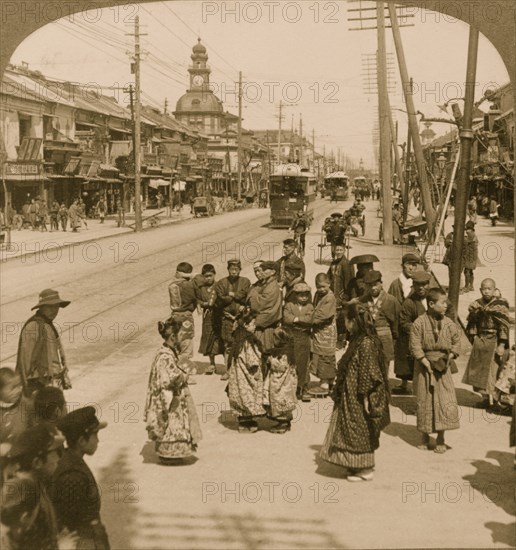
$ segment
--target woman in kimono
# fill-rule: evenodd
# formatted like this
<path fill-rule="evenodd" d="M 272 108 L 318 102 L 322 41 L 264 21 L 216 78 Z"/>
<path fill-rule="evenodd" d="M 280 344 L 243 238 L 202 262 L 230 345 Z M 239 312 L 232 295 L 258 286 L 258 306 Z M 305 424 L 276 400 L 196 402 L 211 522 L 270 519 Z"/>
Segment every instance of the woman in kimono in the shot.
<path fill-rule="evenodd" d="M 188 387 L 188 374 L 178 363 L 178 335 L 182 324 L 179 320 L 170 318 L 166 322 L 158 322 L 158 330 L 164 341 L 157 353 L 152 364 L 149 378 L 148 389 L 144 418 L 150 439 L 154 441 L 156 452 L 161 462 L 165 464 L 174 464 L 179 460 L 192 456 L 197 449 L 198 442 L 202 437 L 200 426 L 195 406 Z"/>
<path fill-rule="evenodd" d="M 441 454 L 446 452 L 444 431 L 459 428 L 459 414 L 452 373 L 455 364 L 453 360 L 460 354 L 460 337 L 457 325 L 445 315 L 447 307 L 447 297 L 445 292 L 438 288 L 432 288 L 426 293 L 427 312 L 416 319 L 413 324 L 410 336 L 410 351 L 415 360 L 414 373 L 414 392 L 417 402 L 417 429 L 423 433 L 422 443 L 418 447 L 423 450 L 430 448 L 430 434 L 437 432 L 437 440 L 434 452 Z"/>
<path fill-rule="evenodd" d="M 221 337 L 221 312 L 219 308 L 215 308 L 215 304 L 217 296 L 215 289 L 215 276 L 216 274 L 214 266 L 210 264 L 204 264 L 201 272 L 203 281 L 201 286 L 197 289 L 197 302 L 202 311 L 202 331 L 199 352 L 204 356 L 208 356 L 210 363 L 205 372 L 206 375 L 212 375 L 215 371 L 215 355 L 223 355 L 224 349 L 223 343 Z"/>
<path fill-rule="evenodd" d="M 270 429 L 270 432 L 282 434 L 291 429 L 292 411 L 296 408 L 297 400 L 296 394 L 297 382 L 296 370 L 294 366 L 293 342 L 286 331 L 280 327 L 274 330 L 274 348 L 268 351 L 266 361 L 268 369 L 264 384 L 264 404 L 268 410 L 269 417 L 278 423 Z"/>
<path fill-rule="evenodd" d="M 238 325 L 235 331 L 231 354 L 231 362 L 229 370 L 229 379 L 227 391 L 231 408 L 239 414 L 238 420 L 240 432 L 257 432 L 258 426 L 255 417 L 265 415 L 265 410 L 263 404 L 264 380 L 262 366 L 262 345 L 255 335 L 256 328 L 255 313 L 247 311 L 238 319 Z"/>
<path fill-rule="evenodd" d="M 351 482 L 369 481 L 373 479 L 374 459 L 374 452 L 379 446 L 380 433 L 390 422 L 388 399 L 388 384 L 385 365 L 386 361 L 381 343 L 377 335 L 371 313 L 360 303 L 346 303 L 344 307 L 344 320 L 349 336 L 349 344 L 339 363 L 336 381 L 331 395 L 334 405 L 329 427 L 319 457 L 328 462 L 345 467 L 348 471 L 347 480 Z"/>

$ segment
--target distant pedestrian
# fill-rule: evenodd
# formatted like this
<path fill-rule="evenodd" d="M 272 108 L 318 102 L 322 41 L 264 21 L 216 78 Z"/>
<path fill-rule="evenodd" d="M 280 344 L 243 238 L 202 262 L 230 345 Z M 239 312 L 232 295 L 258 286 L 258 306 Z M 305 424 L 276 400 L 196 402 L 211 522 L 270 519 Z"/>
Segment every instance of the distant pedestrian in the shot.
<path fill-rule="evenodd" d="M 347 330 L 350 335 L 349 345 L 339 363 L 336 381 L 331 396 L 334 402 L 333 410 L 328 430 L 319 456 L 323 460 L 346 468 L 348 472 L 347 480 L 351 482 L 372 481 L 375 462 L 374 451 L 378 449 L 381 431 L 390 423 L 388 399 L 388 383 L 382 346 L 376 334 L 373 320 L 368 310 L 357 303 L 349 303 L 344 306 L 344 317 Z"/>
<path fill-rule="evenodd" d="M 55 199 L 52 203 L 49 211 L 50 215 L 50 231 L 58 231 L 59 229 L 59 223 L 58 219 L 59 213 L 59 208 L 60 208 L 59 204 Z"/>
<path fill-rule="evenodd" d="M 498 201 L 497 201 L 495 196 L 492 196 L 489 205 L 489 217 L 491 221 L 491 226 L 496 226 L 499 216 L 499 206 Z"/>
<path fill-rule="evenodd" d="M 319 379 L 319 388 L 324 392 L 328 392 L 332 388 L 336 372 L 336 361 L 335 357 L 337 340 L 336 319 L 336 300 L 334 295 L 330 288 L 330 283 L 327 274 L 323 273 L 319 273 L 315 278 L 316 288 L 317 290 L 314 297 L 314 311 L 312 321 L 312 359 L 310 369 L 311 373 Z"/>
<path fill-rule="evenodd" d="M 410 351 L 415 360 L 414 375 L 414 392 L 417 402 L 417 428 L 423 435 L 420 449 L 425 450 L 430 448 L 430 434 L 437 432 L 437 438 L 434 452 L 441 454 L 446 452 L 445 431 L 459 428 L 459 414 L 455 389 L 452 377 L 452 370 L 455 366 L 454 359 L 460 354 L 460 337 L 457 325 L 445 316 L 447 305 L 446 293 L 438 288 L 432 288 L 427 292 L 426 299 L 428 308 L 426 313 L 417 318 L 412 325 L 410 340 Z"/>
<path fill-rule="evenodd" d="M 96 207 L 97 212 L 100 220 L 100 223 L 103 225 L 106 214 L 106 209 L 107 211 L 106 205 L 103 199 L 100 199 L 97 204 Z"/>
<path fill-rule="evenodd" d="M 122 200 L 118 197 L 116 204 L 116 211 L 118 219 L 117 224 L 118 227 L 122 227 L 125 226 L 125 209 Z"/>
<path fill-rule="evenodd" d="M 155 442 L 155 452 L 163 464 L 173 464 L 196 453 L 198 442 L 203 439 L 194 401 L 188 387 L 189 374 L 180 363 L 180 334 L 183 329 L 181 321 L 172 317 L 165 321 L 158 323 L 158 330 L 163 342 L 154 359 L 150 371 L 144 419 L 146 423 L 146 428 L 150 439 Z"/>
<path fill-rule="evenodd" d="M 98 432 L 107 426 L 107 422 L 100 422 L 96 416 L 94 407 L 88 406 L 81 408 L 77 408 L 62 418 L 57 422 L 60 429 L 66 437 L 67 446 L 53 475 L 50 496 L 55 509 L 59 525 L 68 531 L 76 534 L 78 539 L 76 548 L 90 548 L 98 550 L 109 550 L 110 546 L 105 528 L 101 521 L 100 512 L 101 503 L 100 494 L 100 489 L 90 469 L 84 459 L 84 455 L 93 456 L 97 450 L 99 442 Z"/>
<path fill-rule="evenodd" d="M 496 393 L 495 386 L 498 372 L 501 366 L 506 351 L 509 347 L 510 320 L 508 304 L 504 298 L 495 296 L 496 284 L 493 279 L 488 278 L 483 280 L 480 287 L 481 297 L 470 304 L 466 330 L 469 337 L 472 341 L 473 345 L 462 383 L 473 386 L 473 390 L 481 394 L 484 401 L 482 406 L 492 405 Z"/>
<path fill-rule="evenodd" d="M 30 225 L 31 223 L 32 230 L 36 230 L 38 224 L 39 204 L 35 199 L 31 199 L 30 205 L 28 209 L 29 219 Z"/>
<path fill-rule="evenodd" d="M 472 195 L 467 205 L 467 213 L 469 220 L 475 224 L 477 223 L 477 199 L 476 195 Z"/>
<path fill-rule="evenodd" d="M 210 375 L 215 372 L 215 356 L 224 354 L 224 344 L 221 337 L 221 310 L 215 307 L 216 305 L 217 295 L 215 289 L 215 280 L 216 272 L 214 266 L 210 264 L 205 264 L 202 268 L 201 273 L 203 281 L 201 286 L 198 289 L 198 305 L 202 313 L 202 329 L 199 353 L 209 358 L 209 364 L 204 374 Z"/>
<path fill-rule="evenodd" d="M 68 217 L 72 231 L 73 232 L 77 232 L 81 224 L 80 219 L 81 214 L 79 210 L 78 201 L 74 200 L 68 210 Z"/>
<path fill-rule="evenodd" d="M 47 226 L 48 208 L 45 200 L 41 200 L 38 212 L 38 218 L 37 216 L 39 229 L 41 231 L 48 231 Z"/>
<path fill-rule="evenodd" d="M 66 389 L 71 388 L 64 351 L 58 331 L 53 323 L 60 309 L 68 306 L 71 302 L 60 299 L 58 292 L 51 289 L 45 289 L 40 293 L 38 304 L 31 309 L 37 309 L 36 313 L 26 322 L 21 331 L 19 341 L 16 368 L 16 372 L 20 375 L 25 394 L 29 396 L 36 390 L 47 385 L 51 385 Z"/>
<path fill-rule="evenodd" d="M 476 268 L 478 261 L 478 238 L 475 232 L 475 223 L 471 221 L 468 221 L 465 226 L 466 232 L 464 240 L 463 257 L 463 262 L 465 281 L 465 285 L 462 291 L 465 292 L 469 292 L 474 291 L 474 271 Z"/>
<path fill-rule="evenodd" d="M 63 202 L 60 207 L 58 212 L 59 218 L 61 225 L 62 230 L 65 231 L 67 230 L 68 216 L 68 210 Z"/>

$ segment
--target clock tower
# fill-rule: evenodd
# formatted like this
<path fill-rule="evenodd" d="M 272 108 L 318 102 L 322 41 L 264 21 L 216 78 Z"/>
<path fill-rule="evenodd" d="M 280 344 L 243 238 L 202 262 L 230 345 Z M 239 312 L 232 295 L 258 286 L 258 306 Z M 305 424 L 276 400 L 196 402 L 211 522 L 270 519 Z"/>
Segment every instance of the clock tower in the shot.
<path fill-rule="evenodd" d="M 190 75 L 190 91 L 194 91 L 207 90 L 209 85 L 209 77 L 211 70 L 207 65 L 208 56 L 206 52 L 206 48 L 201 44 L 201 39 L 198 37 L 198 43 L 193 47 L 191 56 L 192 64 L 189 68 L 188 71 Z"/>

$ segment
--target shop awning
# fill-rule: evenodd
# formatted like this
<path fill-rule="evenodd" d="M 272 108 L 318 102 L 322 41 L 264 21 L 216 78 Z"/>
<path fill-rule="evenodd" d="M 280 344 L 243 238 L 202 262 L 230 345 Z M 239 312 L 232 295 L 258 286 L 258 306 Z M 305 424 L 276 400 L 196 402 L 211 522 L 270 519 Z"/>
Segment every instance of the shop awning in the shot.
<path fill-rule="evenodd" d="M 176 181 L 173 185 L 173 190 L 176 191 L 184 191 L 186 188 L 186 182 L 181 180 L 180 181 Z"/>
<path fill-rule="evenodd" d="M 77 127 L 77 125 L 89 127 L 94 128 L 96 128 L 100 126 L 97 124 L 85 122 L 77 121 L 75 123 Z"/>
<path fill-rule="evenodd" d="M 132 132 L 129 130 L 118 128 L 108 124 L 109 131 L 110 130 L 115 131 L 121 133 L 127 134 L 131 134 Z"/>
<path fill-rule="evenodd" d="M 102 162 L 99 166 L 99 169 L 103 171 L 113 171 L 118 173 L 119 171 L 119 169 L 112 165 L 106 164 L 102 164 Z"/>
<path fill-rule="evenodd" d="M 159 187 L 167 186 L 167 188 L 170 184 L 170 182 L 166 180 L 160 178 L 158 179 L 150 179 L 148 185 L 152 188 L 156 189 Z"/>

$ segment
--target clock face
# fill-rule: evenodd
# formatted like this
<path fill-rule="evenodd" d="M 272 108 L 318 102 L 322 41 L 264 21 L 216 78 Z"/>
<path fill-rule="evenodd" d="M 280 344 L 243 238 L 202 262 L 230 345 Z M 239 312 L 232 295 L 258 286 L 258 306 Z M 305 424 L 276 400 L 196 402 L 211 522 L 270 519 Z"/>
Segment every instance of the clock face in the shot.
<path fill-rule="evenodd" d="M 193 84 L 197 86 L 201 86 L 203 84 L 204 80 L 202 76 L 201 75 L 197 75 L 193 77 Z"/>

